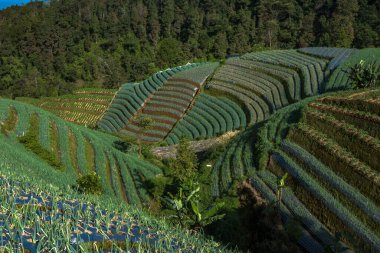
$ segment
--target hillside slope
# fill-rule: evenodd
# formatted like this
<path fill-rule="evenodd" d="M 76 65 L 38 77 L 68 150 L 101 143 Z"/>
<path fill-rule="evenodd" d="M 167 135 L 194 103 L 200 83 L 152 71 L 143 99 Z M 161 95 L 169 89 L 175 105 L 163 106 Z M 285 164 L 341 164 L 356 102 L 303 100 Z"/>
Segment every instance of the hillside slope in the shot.
<path fill-rule="evenodd" d="M 66 95 L 55 97 L 45 97 L 37 99 L 34 99 L 26 97 L 20 97 L 16 100 L 31 104 L 53 113 L 58 116 L 67 121 L 92 128 L 96 126 L 101 117 L 108 107 L 117 90 L 107 89 L 80 89 L 75 91 L 70 95 Z"/>
<path fill-rule="evenodd" d="M 14 157 L 12 150 L 20 157 L 27 157 L 32 156 L 41 166 L 40 170 L 32 173 L 37 173 L 43 179 L 48 183 L 59 182 L 59 186 L 69 187 L 75 184 L 76 179 L 81 175 L 94 171 L 100 176 L 104 195 L 133 205 L 142 206 L 148 202 L 149 198 L 141 178 L 149 179 L 162 172 L 159 168 L 141 159 L 134 153 L 125 154 L 114 147 L 114 142 L 118 140 L 116 137 L 67 122 L 52 114 L 32 106 L 11 100 L 0 99 L 0 121 L 2 125 L 1 142 L 10 150 L 2 154 Z M 27 139 L 27 143 L 21 144 L 23 136 Z M 56 175 L 57 179 L 51 179 L 50 175 Z M 26 149 L 27 145 L 32 145 L 31 150 Z M 41 151 L 36 155 L 36 149 Z"/>
<path fill-rule="evenodd" d="M 320 252 L 317 250 L 334 243 L 333 234 L 340 233 L 343 242 L 356 252 L 380 252 L 380 200 L 380 163 L 379 159 L 380 147 L 380 116 L 379 109 L 380 89 L 342 92 L 305 100 L 280 110 L 264 123 L 250 128 L 237 137 L 213 166 L 212 179 L 212 192 L 216 197 L 225 194 L 234 181 L 249 176 L 254 187 L 268 200 L 277 201 L 278 181 L 287 171 L 289 178 L 285 181 L 286 186 L 282 194 L 282 212 L 286 222 L 287 217 L 298 217 L 306 230 L 307 238 L 299 243 L 310 252 Z M 252 148 L 248 153 L 240 151 L 246 144 Z M 248 164 L 245 157 L 249 157 Z M 248 170 L 247 174 L 241 173 Z"/>

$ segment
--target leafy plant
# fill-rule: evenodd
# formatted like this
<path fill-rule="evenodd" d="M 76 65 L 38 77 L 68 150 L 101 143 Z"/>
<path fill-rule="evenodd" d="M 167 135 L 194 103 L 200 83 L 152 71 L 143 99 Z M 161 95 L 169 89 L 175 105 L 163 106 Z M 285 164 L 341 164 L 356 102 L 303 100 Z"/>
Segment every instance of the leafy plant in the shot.
<path fill-rule="evenodd" d="M 199 230 L 204 227 L 224 217 L 224 214 L 219 214 L 219 212 L 224 205 L 223 201 L 206 209 L 202 208 L 199 202 L 200 198 L 199 194 L 201 190 L 201 188 L 198 184 L 191 181 L 187 184 L 183 184 L 179 189 L 178 193 L 174 196 L 170 193 L 162 199 L 168 208 L 174 211 L 173 215 L 168 217 L 178 223 L 184 228 L 187 224 L 194 229 Z"/>
<path fill-rule="evenodd" d="M 380 78 L 380 71 L 379 66 L 374 63 L 367 63 L 363 60 L 361 60 L 361 61 L 348 69 L 348 74 L 354 88 L 367 88 L 374 87 L 377 85 Z"/>

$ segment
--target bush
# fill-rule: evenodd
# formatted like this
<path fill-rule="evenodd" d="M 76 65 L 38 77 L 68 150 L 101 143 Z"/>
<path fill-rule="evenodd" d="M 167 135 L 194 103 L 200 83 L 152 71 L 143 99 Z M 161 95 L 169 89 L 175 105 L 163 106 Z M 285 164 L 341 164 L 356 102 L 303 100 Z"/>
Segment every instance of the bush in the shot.
<path fill-rule="evenodd" d="M 367 88 L 374 87 L 379 84 L 378 83 L 380 78 L 380 75 L 379 66 L 377 66 L 373 63 L 366 64 L 365 61 L 361 60 L 360 62 L 349 68 L 348 72 L 350 80 L 351 80 L 354 87 L 355 88 Z"/>
<path fill-rule="evenodd" d="M 84 194 L 88 194 L 99 195 L 101 194 L 103 190 L 102 189 L 100 177 L 94 172 L 90 172 L 89 174 L 80 176 L 77 180 L 77 189 L 80 193 Z"/>

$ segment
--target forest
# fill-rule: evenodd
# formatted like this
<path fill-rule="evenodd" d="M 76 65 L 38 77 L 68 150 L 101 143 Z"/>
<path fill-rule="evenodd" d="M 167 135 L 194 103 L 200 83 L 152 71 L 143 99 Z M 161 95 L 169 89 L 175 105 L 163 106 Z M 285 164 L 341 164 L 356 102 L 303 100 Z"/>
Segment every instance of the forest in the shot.
<path fill-rule="evenodd" d="M 380 1 L 372 0 L 309 0 L 305 1 L 293 0 L 157 0 L 51 0 L 45 3 L 33 2 L 21 7 L 11 7 L 0 12 L 0 96 L 9 97 L 27 96 L 34 97 L 63 95 L 81 87 L 116 88 L 123 83 L 141 80 L 161 69 L 191 62 L 204 61 L 218 61 L 229 56 L 268 49 L 283 49 L 321 46 L 355 48 L 380 47 Z"/>

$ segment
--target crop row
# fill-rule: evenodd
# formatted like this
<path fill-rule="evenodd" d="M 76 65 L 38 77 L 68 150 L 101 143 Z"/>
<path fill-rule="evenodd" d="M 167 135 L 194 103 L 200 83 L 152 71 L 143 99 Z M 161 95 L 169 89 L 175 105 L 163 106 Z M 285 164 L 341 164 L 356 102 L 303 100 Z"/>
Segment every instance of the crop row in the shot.
<path fill-rule="evenodd" d="M 172 132 L 168 135 L 167 142 L 171 144 L 177 143 L 181 136 L 185 136 L 192 139 L 203 138 L 210 138 L 222 133 L 246 126 L 245 114 L 239 106 L 230 100 L 225 98 L 221 99 L 204 94 L 200 95 L 192 106 L 190 110 L 178 123 L 174 128 Z"/>
<path fill-rule="evenodd" d="M 115 99 L 124 99 L 126 105 L 129 109 L 130 114 L 132 115 L 141 107 L 143 107 L 147 99 L 155 92 L 161 87 L 162 87 L 167 80 L 176 73 L 197 66 L 197 64 L 189 64 L 186 65 L 158 72 L 153 75 L 148 79 L 145 80 L 138 84 L 133 85 L 129 84 L 122 86 L 111 103 L 111 108 Z M 106 125 L 102 122 L 109 120 L 109 118 L 115 117 L 114 113 L 107 111 L 99 122 L 99 127 Z M 116 131 L 122 129 L 127 122 L 121 126 L 116 127 Z M 106 127 L 108 128 L 104 130 L 109 130 L 111 127 Z"/>
<path fill-rule="evenodd" d="M 287 97 L 289 101 L 296 101 L 300 100 L 303 88 L 302 85 L 301 78 L 297 71 L 293 69 L 277 65 L 261 62 L 249 60 L 242 59 L 240 60 L 229 60 L 226 64 L 237 66 L 245 69 L 249 72 L 257 71 L 271 76 L 277 79 L 286 86 L 286 91 Z"/>
<path fill-rule="evenodd" d="M 48 113 L 17 102 L 8 101 L 7 107 L 12 106 L 16 109 L 18 119 L 16 129 L 21 133 L 26 133 L 29 127 L 29 116 L 37 112 L 38 120 L 38 140 L 45 149 L 50 150 L 58 155 L 59 161 L 64 165 L 67 175 L 72 178 L 76 178 L 79 173 L 85 174 L 90 171 L 94 171 L 100 176 L 105 195 L 110 196 L 114 196 L 116 192 L 120 192 L 117 179 L 119 176 L 116 172 L 116 167 L 127 168 L 119 174 L 123 177 L 123 182 L 127 180 L 125 178 L 127 174 L 131 163 L 138 164 L 134 170 L 137 174 L 141 170 L 147 170 L 152 171 L 143 175 L 149 176 L 156 175 L 160 170 L 145 162 L 139 162 L 130 155 L 126 156 L 111 146 L 116 138 L 102 133 L 93 134 L 92 130 L 68 123 Z M 141 178 L 135 177 L 128 184 L 129 186 L 125 188 L 130 191 L 137 185 L 143 187 L 141 183 L 137 182 Z M 128 198 L 128 203 L 137 205 L 141 205 L 141 201 L 136 201 L 136 196 L 131 199 Z M 109 157 L 120 156 L 124 159 L 113 162 Z M 147 201 L 146 194 L 143 201 Z M 25 118 L 21 121 L 21 116 Z M 132 191 L 137 191 L 140 189 L 135 189 Z"/>
<path fill-rule="evenodd" d="M 337 144 L 332 140 L 315 130 L 301 124 L 299 124 L 297 128 L 291 131 L 289 136 L 290 140 L 298 144 L 312 154 L 323 163 L 330 168 L 337 174 L 352 185 L 356 187 L 365 195 L 372 199 L 376 204 L 380 203 L 379 192 L 380 194 L 380 177 L 378 173 L 356 158 L 352 156 L 352 154 Z"/>
<path fill-rule="evenodd" d="M 305 172 L 295 163 L 288 156 L 281 152 L 275 152 L 272 157 L 281 167 L 283 169 L 289 173 L 307 192 L 320 201 L 333 213 L 352 231 L 358 236 L 366 243 L 372 248 L 376 251 L 380 251 L 380 238 L 371 230 L 366 226 L 353 214 L 330 194 L 330 193 L 319 184 L 311 177 Z"/>
<path fill-rule="evenodd" d="M 199 71 L 207 65 L 202 64 L 202 65 L 178 73 L 166 81 L 164 85 L 157 90 L 146 102 L 141 113 L 157 121 L 153 124 L 152 128 L 144 133 L 144 140 L 160 138 L 164 138 L 173 127 L 177 120 L 183 116 L 197 92 L 200 85 L 194 82 L 200 78 L 205 79 L 216 66 L 215 63 L 212 68 L 208 68 L 204 71 Z M 208 136 L 207 130 L 204 128 L 204 124 L 196 122 L 191 118 L 187 118 L 179 123 L 179 129 L 184 128 L 190 129 L 187 132 L 187 136 L 192 139 L 200 138 L 204 138 Z M 140 130 L 136 127 L 132 121 L 126 128 L 131 134 L 136 133 Z"/>
<path fill-rule="evenodd" d="M 347 58 L 353 53 L 356 51 L 355 49 L 345 48 L 323 47 L 311 47 L 307 48 L 302 48 L 297 51 L 304 53 L 318 56 L 326 58 L 330 58 L 331 60 L 328 66 L 329 69 L 332 70 L 336 68 Z"/>
<path fill-rule="evenodd" d="M 367 112 L 371 113 L 375 115 L 380 115 L 380 101 L 375 101 L 377 100 L 370 98 L 371 99 L 366 99 L 358 98 L 360 99 L 355 99 L 344 97 L 326 97 L 316 100 L 321 103 L 332 105 L 340 106 L 341 107 L 348 108 L 365 112 Z"/>
<path fill-rule="evenodd" d="M 329 246 L 336 244 L 335 239 L 331 235 L 327 229 L 308 209 L 294 194 L 287 186 L 283 190 L 281 212 L 290 217 L 297 217 L 307 232 L 311 234 L 312 238 L 308 238 L 305 246 L 300 243 L 303 241 L 301 237 L 298 243 L 305 248 L 309 252 L 323 252 L 323 248 Z M 255 189 L 259 191 L 267 200 L 273 202 L 277 199 L 275 194 L 277 190 L 276 183 L 277 177 L 269 171 L 265 170 L 263 171 L 259 171 L 256 175 L 251 178 L 251 182 Z M 351 251 L 345 250 L 341 252 L 347 253 Z"/>
<path fill-rule="evenodd" d="M 216 82 L 222 82 L 223 84 L 227 84 L 233 89 L 240 89 L 245 91 L 246 95 L 248 95 L 258 102 L 260 106 L 269 112 L 269 113 L 273 113 L 276 108 L 275 102 L 270 89 L 264 90 L 257 85 L 251 85 L 251 79 L 244 79 L 240 76 L 236 76 L 219 72 L 218 75 L 215 75 L 213 81 Z M 214 87 L 214 85 L 210 87 Z"/>
<path fill-rule="evenodd" d="M 351 53 L 334 71 L 331 75 L 330 79 L 326 84 L 324 88 L 325 91 L 331 91 L 344 88 L 348 88 L 351 86 L 351 82 L 349 79 L 349 68 L 353 66 L 363 60 L 364 60 L 365 64 L 372 63 L 378 66 L 380 65 L 380 49 L 376 48 L 365 48 L 367 49 L 356 50 Z"/>
<path fill-rule="evenodd" d="M 185 79 L 201 85 L 207 78 L 208 76 L 212 74 L 217 67 L 218 67 L 219 63 L 207 63 L 203 64 L 199 64 L 198 66 L 188 70 L 177 73 L 173 76 L 173 78 L 180 79 Z"/>
<path fill-rule="evenodd" d="M 211 175 L 212 191 L 213 196 L 218 197 L 222 195 L 229 190 L 230 187 L 235 180 L 241 180 L 246 177 L 253 172 L 252 151 L 250 147 L 250 144 L 252 140 L 252 132 L 254 132 L 254 129 L 249 129 L 233 139 L 230 143 L 225 151 L 218 158 L 213 165 L 212 171 Z"/>
<path fill-rule="evenodd" d="M 355 126 L 356 128 L 361 129 L 367 132 L 372 136 L 376 138 L 380 138 L 380 117 L 376 115 L 365 112 L 360 111 L 332 105 L 321 104 L 317 103 L 310 103 L 309 106 L 332 115 L 337 119 L 342 120 Z"/>
<path fill-rule="evenodd" d="M 316 58 L 303 55 L 293 50 L 282 50 L 278 51 L 267 51 L 245 55 L 243 59 L 255 60 L 296 69 L 301 71 L 303 79 L 304 97 L 315 95 L 319 93 L 319 86 L 324 80 L 324 74 L 323 72 L 326 66 L 326 62 Z"/>
<path fill-rule="evenodd" d="M 352 153 L 356 157 L 370 166 L 375 169 L 380 170 L 378 166 L 380 163 L 380 157 L 376 154 L 380 154 L 380 141 L 377 139 L 369 135 L 364 131 L 359 130 L 353 126 L 343 121 L 340 121 L 329 115 L 320 112 L 315 110 L 309 110 L 305 116 L 307 123 L 336 141 L 340 146 L 344 147 Z"/>
<path fill-rule="evenodd" d="M 298 164 L 302 164 L 307 167 L 310 172 L 318 177 L 320 182 L 328 187 L 333 188 L 339 192 L 339 196 L 342 194 L 347 199 L 359 208 L 363 212 L 372 219 L 369 223 L 376 222 L 379 226 L 380 222 L 380 211 L 378 207 L 370 200 L 365 196 L 356 188 L 352 186 L 345 181 L 336 174 L 329 168 L 324 165 L 308 152 L 296 144 L 292 143 L 288 141 L 284 141 L 281 145 L 281 149 L 285 152 L 291 157 L 295 157 L 299 161 Z"/>
<path fill-rule="evenodd" d="M 247 83 L 248 86 L 255 87 L 259 87 L 263 89 L 265 93 L 271 93 L 272 99 L 276 109 L 280 108 L 287 105 L 289 103 L 286 94 L 286 88 L 281 82 L 281 81 L 271 76 L 261 72 L 255 71 L 247 71 L 247 69 L 239 67 L 234 65 L 226 64 L 218 73 L 215 77 L 221 74 L 242 80 Z"/>
<path fill-rule="evenodd" d="M 124 206 L 114 202 L 88 196 L 78 195 L 70 190 L 57 189 L 48 184 L 44 185 L 29 184 L 24 181 L 16 181 L 1 177 L 0 182 L 0 196 L 2 207 L 6 209 L 8 215 L 1 215 L 0 220 L 2 231 L 0 247 L 4 252 L 46 252 L 54 250 L 61 252 L 78 252 L 109 251 L 114 252 L 129 251 L 133 252 L 135 247 L 141 250 L 167 252 L 179 251 L 189 253 L 198 250 L 206 250 L 210 252 L 219 252 L 223 250 L 200 236 L 189 236 L 188 232 L 184 232 L 174 227 L 167 226 L 164 221 L 154 219 L 137 209 Z M 10 169 L 11 164 L 3 164 L 2 170 Z M 23 163 L 24 169 L 29 167 Z M 18 176 L 12 174 L 12 178 Z"/>
<path fill-rule="evenodd" d="M 264 110 L 257 101 L 257 98 L 256 98 L 246 95 L 244 89 L 239 88 L 235 86 L 232 87 L 231 85 L 221 82 L 221 81 L 214 80 L 209 83 L 209 86 L 213 89 L 218 90 L 222 92 L 224 92 L 234 97 L 240 101 L 246 108 L 247 109 L 249 114 L 248 117 L 248 125 L 250 125 L 261 121 L 265 119 L 265 114 Z M 270 114 L 268 110 L 267 115 Z"/>

